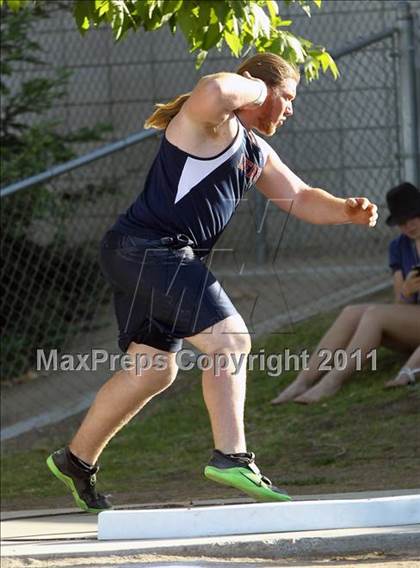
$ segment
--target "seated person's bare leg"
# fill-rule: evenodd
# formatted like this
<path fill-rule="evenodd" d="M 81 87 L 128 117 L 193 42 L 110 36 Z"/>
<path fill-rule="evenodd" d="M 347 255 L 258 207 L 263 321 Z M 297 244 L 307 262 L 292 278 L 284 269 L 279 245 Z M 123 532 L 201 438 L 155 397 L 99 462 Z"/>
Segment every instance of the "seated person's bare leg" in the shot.
<path fill-rule="evenodd" d="M 344 382 L 348 380 L 356 370 L 357 358 L 350 356 L 356 351 L 360 351 L 360 356 L 362 363 L 366 363 L 368 354 L 374 349 L 378 348 L 382 343 L 384 335 L 399 342 L 414 350 L 420 342 L 420 332 L 418 324 L 420 317 L 420 306 L 403 305 L 399 304 L 385 305 L 372 305 L 365 311 L 354 335 L 346 350 L 347 360 L 347 367 L 342 370 L 334 369 L 326 374 L 319 383 L 302 395 L 296 398 L 296 402 L 308 404 L 333 395 L 340 389 Z"/>
<path fill-rule="evenodd" d="M 160 369 L 155 366 L 148 368 L 127 371 L 117 371 L 101 388 L 75 436 L 69 446 L 72 453 L 89 464 L 94 464 L 105 447 L 115 434 L 157 394 L 165 389 L 172 383 L 176 376 L 178 368 L 175 361 L 176 354 L 159 350 L 147 345 L 132 342 L 127 351 L 135 361 L 136 354 L 145 354 L 152 362 L 155 355 L 163 355 L 167 362 L 166 369 Z"/>
<path fill-rule="evenodd" d="M 388 388 L 400 386 L 405 386 L 411 383 L 410 377 L 410 373 L 406 371 L 409 369 L 413 374 L 413 371 L 420 369 L 420 344 L 415 351 L 411 355 L 397 375 L 394 379 L 389 381 L 385 383 L 385 387 Z M 415 378 L 419 379 L 420 372 L 415 373 Z"/>
<path fill-rule="evenodd" d="M 321 349 L 325 349 L 332 352 L 338 349 L 345 349 L 350 341 L 368 304 L 362 304 L 358 305 L 352 305 L 345 307 L 332 325 L 320 341 L 308 363 L 308 369 L 301 370 L 295 380 L 275 398 L 270 403 L 277 404 L 287 402 L 302 394 L 312 386 L 324 373 L 320 368 L 323 359 L 318 354 Z"/>

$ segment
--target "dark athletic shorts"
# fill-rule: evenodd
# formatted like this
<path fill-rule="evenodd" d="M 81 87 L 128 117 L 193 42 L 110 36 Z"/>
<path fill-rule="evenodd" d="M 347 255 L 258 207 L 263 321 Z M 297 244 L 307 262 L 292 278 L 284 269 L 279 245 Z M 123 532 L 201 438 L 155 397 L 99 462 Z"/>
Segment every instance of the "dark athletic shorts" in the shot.
<path fill-rule="evenodd" d="M 114 304 L 119 330 L 118 343 L 121 350 L 126 352 L 131 342 L 149 345 L 163 351 L 176 352 L 182 348 L 182 338 L 192 336 L 238 312 L 215 277 L 195 253 L 190 245 L 174 247 L 170 245 L 166 246 L 154 238 L 148 239 L 131 236 L 114 231 L 108 231 L 100 242 L 100 263 L 103 274 L 114 291 Z"/>

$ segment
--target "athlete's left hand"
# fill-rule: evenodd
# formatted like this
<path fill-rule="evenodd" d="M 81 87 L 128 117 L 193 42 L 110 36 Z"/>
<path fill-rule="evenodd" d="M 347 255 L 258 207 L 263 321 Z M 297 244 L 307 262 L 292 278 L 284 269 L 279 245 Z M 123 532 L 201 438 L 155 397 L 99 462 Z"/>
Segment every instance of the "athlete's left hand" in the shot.
<path fill-rule="evenodd" d="M 370 227 L 375 227 L 378 216 L 377 206 L 364 197 L 354 197 L 346 199 L 344 205 L 345 209 L 345 213 L 351 223 L 355 224 L 366 225 Z"/>

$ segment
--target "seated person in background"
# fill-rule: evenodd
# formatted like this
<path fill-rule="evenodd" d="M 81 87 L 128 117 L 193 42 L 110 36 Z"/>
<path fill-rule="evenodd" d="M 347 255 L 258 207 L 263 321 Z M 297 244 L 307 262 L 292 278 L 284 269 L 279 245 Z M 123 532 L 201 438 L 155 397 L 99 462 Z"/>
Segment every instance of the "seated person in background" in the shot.
<path fill-rule="evenodd" d="M 367 304 L 351 305 L 344 308 L 334 323 L 321 340 L 309 361 L 307 368 L 301 371 L 295 380 L 274 399 L 270 403 L 279 404 L 290 401 L 307 404 L 335 395 L 356 370 L 357 358 L 350 355 L 359 349 L 362 363 L 366 362 L 368 353 L 382 345 L 411 355 L 395 378 L 384 385 L 388 388 L 415 383 L 415 375 L 420 373 L 420 271 L 415 268 L 420 262 L 420 191 L 410 183 L 404 183 L 387 192 L 387 202 L 390 214 L 386 221 L 389 226 L 398 225 L 401 234 L 389 244 L 389 262 L 393 275 L 395 304 Z M 320 349 L 325 349 L 333 353 L 339 349 L 345 349 L 347 357 L 347 365 L 343 370 L 333 369 L 327 372 L 318 370 L 325 358 L 318 355 Z"/>

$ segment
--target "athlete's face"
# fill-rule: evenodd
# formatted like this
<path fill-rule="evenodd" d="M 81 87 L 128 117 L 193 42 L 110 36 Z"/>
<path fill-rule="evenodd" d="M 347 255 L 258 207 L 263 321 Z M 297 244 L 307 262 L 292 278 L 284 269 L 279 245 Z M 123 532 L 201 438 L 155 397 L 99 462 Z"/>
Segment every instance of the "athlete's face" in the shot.
<path fill-rule="evenodd" d="M 281 127 L 287 119 L 293 115 L 293 101 L 296 96 L 297 83 L 295 79 L 289 78 L 283 81 L 281 85 L 275 88 L 269 88 L 266 100 L 259 110 L 254 127 L 261 133 L 268 136 L 272 136 L 276 132 L 277 128 Z"/>

